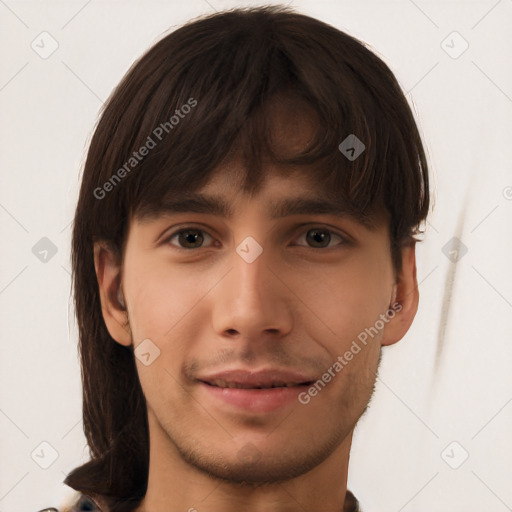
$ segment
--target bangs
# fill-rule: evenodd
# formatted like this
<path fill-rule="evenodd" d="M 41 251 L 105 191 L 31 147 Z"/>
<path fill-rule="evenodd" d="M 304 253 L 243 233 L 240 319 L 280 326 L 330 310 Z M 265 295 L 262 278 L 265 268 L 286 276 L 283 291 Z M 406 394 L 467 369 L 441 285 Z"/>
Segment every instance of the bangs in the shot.
<path fill-rule="evenodd" d="M 127 201 L 132 207 L 130 214 L 140 219 L 165 212 L 166 206 L 173 198 L 200 189 L 217 173 L 229 172 L 231 178 L 241 184 L 241 192 L 250 196 L 256 195 L 271 172 L 292 180 L 298 174 L 322 197 L 343 206 L 347 213 L 360 220 L 370 217 L 379 203 L 378 199 L 381 192 L 375 175 L 361 179 L 368 167 L 368 159 L 375 158 L 370 152 L 355 161 L 348 160 L 338 149 L 340 140 L 322 118 L 320 109 L 315 108 L 294 90 L 276 92 L 251 112 L 240 111 L 236 117 L 231 109 L 219 114 L 216 131 L 202 125 L 200 117 L 185 119 L 175 133 L 170 133 L 161 142 L 161 150 L 148 156 L 126 189 L 133 188 Z M 230 132 L 221 120 L 230 115 L 234 124 L 241 126 L 236 133 Z M 183 153 L 177 155 L 180 145 Z M 361 183 L 367 183 L 367 188 L 362 187 Z M 197 152 L 197 146 L 205 149 Z"/>

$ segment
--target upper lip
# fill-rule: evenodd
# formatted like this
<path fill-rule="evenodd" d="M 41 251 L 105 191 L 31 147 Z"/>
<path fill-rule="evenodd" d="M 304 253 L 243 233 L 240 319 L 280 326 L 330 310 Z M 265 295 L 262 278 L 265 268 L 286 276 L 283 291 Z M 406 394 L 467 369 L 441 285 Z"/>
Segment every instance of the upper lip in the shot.
<path fill-rule="evenodd" d="M 316 379 L 299 371 L 280 369 L 273 369 L 271 368 L 258 371 L 249 371 L 237 369 L 223 371 L 201 377 L 196 380 L 212 384 L 220 385 L 224 388 L 226 384 L 236 385 L 240 385 L 244 387 L 256 387 L 289 386 L 303 384 L 309 384 Z"/>

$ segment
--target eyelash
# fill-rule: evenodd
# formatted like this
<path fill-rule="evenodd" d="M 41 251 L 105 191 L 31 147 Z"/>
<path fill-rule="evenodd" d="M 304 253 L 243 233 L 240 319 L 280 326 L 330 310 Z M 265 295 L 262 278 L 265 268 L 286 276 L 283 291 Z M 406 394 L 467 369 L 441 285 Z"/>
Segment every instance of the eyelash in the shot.
<path fill-rule="evenodd" d="M 177 246 L 171 243 L 171 240 L 176 236 L 184 232 L 189 231 L 195 231 L 200 232 L 207 235 L 213 239 L 205 230 L 195 226 L 185 226 L 176 231 L 175 231 L 165 238 L 163 242 L 172 246 L 173 249 L 185 251 L 189 251 L 198 250 L 205 247 L 190 248 L 186 248 Z M 314 226 L 309 228 L 302 234 L 307 234 L 308 232 L 313 230 L 324 231 L 328 232 L 332 235 L 341 239 L 341 243 L 337 246 L 344 246 L 349 244 L 350 242 L 345 236 L 332 230 L 329 228 L 321 226 Z M 309 247 L 310 249 L 317 250 L 325 250 L 332 249 L 335 247 L 323 247 L 317 248 L 313 247 Z"/>

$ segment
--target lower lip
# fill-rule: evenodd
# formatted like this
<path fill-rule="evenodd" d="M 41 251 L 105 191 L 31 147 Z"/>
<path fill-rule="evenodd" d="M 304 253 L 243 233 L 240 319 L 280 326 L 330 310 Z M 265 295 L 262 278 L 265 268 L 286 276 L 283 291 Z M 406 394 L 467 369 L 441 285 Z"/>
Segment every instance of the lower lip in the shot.
<path fill-rule="evenodd" d="M 284 406 L 298 400 L 298 395 L 308 389 L 308 384 L 290 387 L 285 387 L 262 389 L 223 388 L 207 384 L 203 382 L 199 382 L 200 386 L 211 396 L 227 403 L 246 410 L 254 412 L 269 412 Z"/>

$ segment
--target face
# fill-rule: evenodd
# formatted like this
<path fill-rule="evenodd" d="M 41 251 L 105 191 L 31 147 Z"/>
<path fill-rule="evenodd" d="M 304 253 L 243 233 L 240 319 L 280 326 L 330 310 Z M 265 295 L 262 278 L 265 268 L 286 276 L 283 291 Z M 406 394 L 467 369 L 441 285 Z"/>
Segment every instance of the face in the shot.
<path fill-rule="evenodd" d="M 408 328 L 416 310 L 414 250 L 403 252 L 404 266 L 401 280 L 396 281 L 391 262 L 388 220 L 381 216 L 372 230 L 350 217 L 309 212 L 272 219 L 270 205 L 282 205 L 287 199 L 319 199 L 319 194 L 300 173 L 286 178 L 270 171 L 263 187 L 253 198 L 242 195 L 235 164 L 219 173 L 198 193 L 220 197 L 230 204 L 234 214 L 230 218 L 202 213 L 174 212 L 149 219 L 132 219 L 125 250 L 120 283 L 127 309 L 130 335 L 119 329 L 120 321 L 111 320 L 122 312 L 104 313 L 111 335 L 125 346 L 133 343 L 136 353 L 146 354 L 136 358 L 137 370 L 148 407 L 151 435 L 158 429 L 162 449 L 170 459 L 178 459 L 201 471 L 229 481 L 266 482 L 292 478 L 310 471 L 336 452 L 352 432 L 372 395 L 381 347 L 399 340 Z M 216 373 L 234 369 L 243 373 L 228 375 L 224 380 L 246 384 L 253 389 L 225 389 L 226 383 L 214 378 Z M 262 369 L 271 373 L 256 375 L 263 387 L 270 387 L 270 380 L 309 384 L 258 390 L 252 377 Z M 108 274 L 115 283 L 115 268 L 103 272 L 97 252 L 97 271 L 102 289 L 108 288 Z M 397 310 L 395 299 L 402 302 Z"/>

